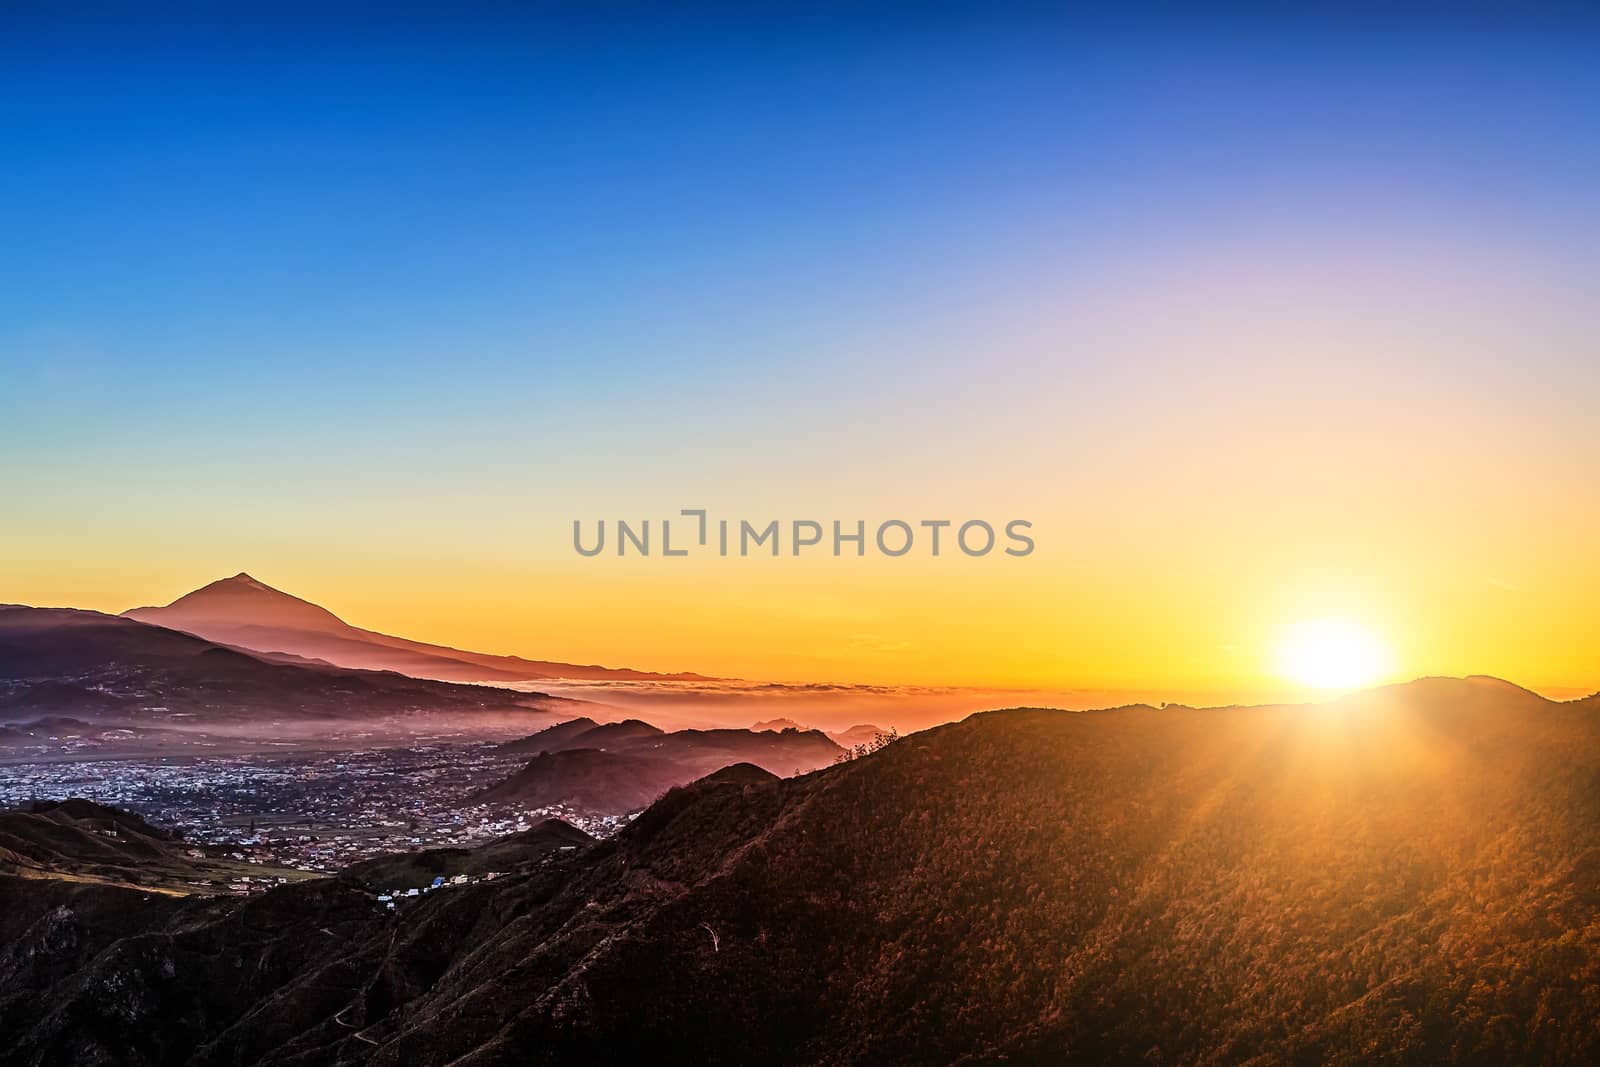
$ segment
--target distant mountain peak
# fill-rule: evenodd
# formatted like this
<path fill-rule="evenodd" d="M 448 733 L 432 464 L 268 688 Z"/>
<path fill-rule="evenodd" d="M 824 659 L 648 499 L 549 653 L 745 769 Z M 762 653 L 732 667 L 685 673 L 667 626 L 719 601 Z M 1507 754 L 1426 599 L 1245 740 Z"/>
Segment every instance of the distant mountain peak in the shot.
<path fill-rule="evenodd" d="M 134 608 L 122 613 L 126 618 L 188 632 L 215 642 L 270 654 L 282 654 L 352 668 L 392 670 L 418 677 L 450 681 L 489 683 L 553 678 L 706 681 L 706 676 L 689 673 L 663 674 L 594 665 L 572 664 L 474 652 L 396 637 L 350 625 L 329 610 L 264 583 L 243 570 L 230 577 L 218 579 L 163 606 Z"/>
<path fill-rule="evenodd" d="M 184 629 L 198 623 L 283 627 L 320 632 L 342 632 L 350 629 L 343 621 L 326 609 L 268 585 L 242 571 L 231 577 L 219 579 L 180 597 L 162 608 L 137 608 L 125 613 L 129 617 Z"/>
<path fill-rule="evenodd" d="M 192 596 L 209 591 L 222 591 L 226 590 L 248 591 L 297 599 L 286 593 L 267 585 L 246 572 L 241 571 L 236 575 L 214 581 L 187 595 Z"/>
<path fill-rule="evenodd" d="M 792 719 L 785 717 L 780 717 L 754 723 L 750 728 L 753 732 L 781 732 L 788 729 L 805 730 L 812 729 Z"/>

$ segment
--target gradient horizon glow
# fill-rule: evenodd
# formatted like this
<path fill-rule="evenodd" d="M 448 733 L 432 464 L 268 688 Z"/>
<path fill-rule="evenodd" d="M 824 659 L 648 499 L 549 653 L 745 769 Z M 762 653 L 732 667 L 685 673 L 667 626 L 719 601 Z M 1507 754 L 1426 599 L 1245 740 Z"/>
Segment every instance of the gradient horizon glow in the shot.
<path fill-rule="evenodd" d="M 1240 698 L 1289 692 L 1272 667 L 1275 635 L 1302 620 L 1340 618 L 1380 636 L 1396 676 L 1490 673 L 1551 692 L 1600 689 L 1600 418 L 1600 37 L 1583 14 L 1325 17 L 1075 19 L 1024 8 L 812 8 L 789 16 L 725 8 L 477 7 L 447 20 L 383 10 L 59 14 L 18 4 L 0 15 L 0 601 L 118 610 L 171 598 L 242 569 L 361 625 L 482 651 L 766 679 L 1113 689 Z M 1038 547 L 1029 559 L 584 560 L 570 550 L 571 520 L 668 515 L 685 506 L 754 518 L 1031 518 Z"/>

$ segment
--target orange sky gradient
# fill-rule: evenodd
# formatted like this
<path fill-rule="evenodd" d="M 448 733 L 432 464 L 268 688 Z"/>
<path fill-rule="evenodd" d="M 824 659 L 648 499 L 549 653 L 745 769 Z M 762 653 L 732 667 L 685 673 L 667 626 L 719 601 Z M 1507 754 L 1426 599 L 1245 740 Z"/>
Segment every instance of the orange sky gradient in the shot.
<path fill-rule="evenodd" d="M 376 50 L 320 67 L 256 70 L 238 93 L 223 67 L 170 65 L 118 48 L 98 62 L 99 92 L 80 94 L 74 69 L 21 69 L 39 109 L 11 259 L 26 265 L 0 293 L 0 601 L 117 610 L 160 603 L 240 570 L 378 631 L 481 651 L 753 679 L 1118 691 L 1209 703 L 1295 696 L 1271 665 L 1284 626 L 1336 616 L 1370 629 L 1392 650 L 1392 676 L 1492 674 L 1556 695 L 1600 690 L 1599 171 L 1592 50 L 1557 32 L 1379 32 L 1108 32 L 974 15 L 972 23 L 883 36 L 866 27 L 788 38 L 769 63 L 740 47 L 699 57 L 640 41 L 637 62 L 525 53 L 487 36 L 462 56 Z M 692 506 L 735 520 L 1030 519 L 1038 549 L 1029 557 L 581 559 L 571 548 L 572 520 L 659 520 Z"/>

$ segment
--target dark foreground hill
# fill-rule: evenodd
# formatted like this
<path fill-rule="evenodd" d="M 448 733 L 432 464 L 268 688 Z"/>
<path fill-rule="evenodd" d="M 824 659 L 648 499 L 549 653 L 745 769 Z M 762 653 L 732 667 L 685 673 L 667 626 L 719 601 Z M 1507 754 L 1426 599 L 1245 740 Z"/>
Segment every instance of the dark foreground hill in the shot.
<path fill-rule="evenodd" d="M 1501 682 L 1433 680 L 1320 707 L 996 712 L 906 738 L 873 755 L 794 780 L 732 773 L 672 791 L 616 837 L 505 879 L 433 893 L 387 917 L 354 886 L 337 878 L 234 903 L 138 904 L 123 912 L 57 903 L 0 950 L 0 1060 L 10 1063 L 509 1065 L 568 1063 L 1600 1063 L 1600 723 L 1593 707 L 1552 704 Z"/>
<path fill-rule="evenodd" d="M 0 878 L 64 881 L 85 885 L 121 886 L 177 895 L 224 892 L 239 877 L 261 880 L 277 877 L 294 880 L 306 878 L 305 873 L 231 861 L 221 849 L 186 845 L 170 832 L 154 827 L 137 815 L 76 798 L 61 802 L 39 802 L 21 810 L 0 812 Z"/>
<path fill-rule="evenodd" d="M 524 831 L 499 838 L 474 848 L 448 847 L 382 856 L 358 862 L 344 869 L 339 876 L 378 887 L 402 887 L 425 886 L 436 877 L 451 878 L 459 875 L 480 876 L 491 873 L 509 873 L 555 853 L 593 844 L 593 837 L 559 819 L 548 819 Z"/>
<path fill-rule="evenodd" d="M 62 802 L 41 802 L 21 810 L 0 812 L 0 868 L 51 870 L 92 865 L 135 869 L 142 863 L 164 860 L 178 852 L 173 835 L 152 826 L 136 815 L 75 798 Z"/>

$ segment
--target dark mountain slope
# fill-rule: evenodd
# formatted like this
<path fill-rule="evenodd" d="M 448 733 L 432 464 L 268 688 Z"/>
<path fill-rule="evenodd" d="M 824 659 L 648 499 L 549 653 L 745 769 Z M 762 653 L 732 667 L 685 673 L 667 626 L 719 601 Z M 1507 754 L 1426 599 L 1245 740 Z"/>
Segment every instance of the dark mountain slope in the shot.
<path fill-rule="evenodd" d="M 136 888 L 177 895 L 221 892 L 240 876 L 304 879 L 305 873 L 237 862 L 225 858 L 225 849 L 189 847 L 168 832 L 152 826 L 136 815 L 75 798 L 62 802 L 39 802 L 24 810 L 0 812 L 0 876 Z"/>
<path fill-rule="evenodd" d="M 649 756 L 610 752 L 594 749 L 569 749 L 535 756 L 521 771 L 481 792 L 467 798 L 464 804 L 511 808 L 533 809 L 563 805 L 582 812 L 626 814 L 646 807 L 669 788 L 693 780 L 697 775 L 676 761 Z"/>
<path fill-rule="evenodd" d="M 371 894 L 338 879 L 320 879 L 251 898 L 159 897 L 119 888 L 76 891 L 60 882 L 21 882 L 0 878 L 0 897 L 15 891 L 27 902 L 41 892 L 56 903 L 0 948 L 0 1031 L 7 1034 L 0 1063 L 172 1065 L 188 1062 L 198 1046 L 245 1015 L 264 1008 L 280 1018 L 316 1017 L 335 1010 L 361 977 L 346 960 L 381 931 L 379 909 Z"/>
<path fill-rule="evenodd" d="M 698 1052 L 714 1060 L 949 1062 L 965 1057 L 1041 1062 L 1173 1059 L 1209 1062 L 1527 1060 L 1582 1062 L 1598 1040 L 1589 1006 L 1600 989 L 1600 735 L 1592 715 L 1540 701 L 1483 702 L 1477 683 L 1432 683 L 1331 707 L 1217 711 L 998 712 L 897 743 L 876 757 L 748 796 L 668 796 L 617 843 L 606 877 L 661 887 L 646 918 L 636 890 L 589 920 L 615 918 L 627 931 L 561 977 L 473 1062 L 644 1055 L 685 1032 L 710 1035 Z M 378 1062 L 400 1062 L 439 1036 L 427 1017 L 495 998 L 486 973 L 467 967 L 414 1009 L 412 1031 Z"/>
<path fill-rule="evenodd" d="M 45 714 L 65 715 L 100 724 L 183 727 L 339 718 L 367 719 L 420 714 L 496 712 L 517 715 L 584 706 L 579 702 L 488 687 L 426 681 L 391 673 L 273 662 L 162 627 L 87 611 L 0 606 L 0 713 L 24 723 Z"/>
<path fill-rule="evenodd" d="M 80 864 L 110 864 L 135 866 L 142 861 L 166 859 L 175 852 L 173 835 L 149 825 L 138 816 L 76 798 L 61 802 L 41 802 L 26 810 L 0 812 L 0 848 L 41 866 Z"/>
<path fill-rule="evenodd" d="M 31 993 L 49 1013 L 0 1015 L 13 1037 L 8 1062 L 88 1062 L 114 1048 L 209 1063 L 492 1065 L 604 1062 L 731 1063 L 1592 1063 L 1600 1054 L 1600 726 L 1593 711 L 1446 679 L 1314 707 L 993 712 L 900 740 L 874 755 L 793 780 L 724 775 L 671 791 L 617 837 L 525 874 L 429 896 L 396 918 L 368 917 L 333 890 L 292 887 L 217 913 L 191 913 L 98 952 L 65 977 Z M 245 977 L 227 1004 L 220 984 L 195 1000 L 191 982 L 217 983 L 219 973 Z M 351 918 L 316 938 L 322 911 Z M 138 1002 L 106 996 L 109 989 L 140 991 Z"/>
<path fill-rule="evenodd" d="M 522 832 L 505 836 L 473 848 L 440 848 L 378 857 L 356 863 L 343 870 L 339 876 L 381 888 L 426 886 L 435 877 L 451 878 L 457 875 L 479 876 L 492 872 L 510 872 L 563 850 L 588 846 L 595 841 L 589 835 L 562 820 L 548 819 Z"/>

